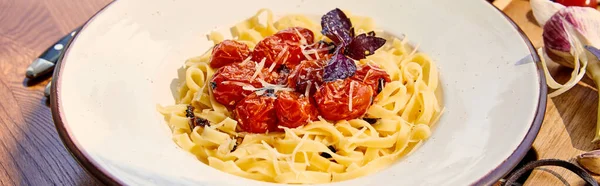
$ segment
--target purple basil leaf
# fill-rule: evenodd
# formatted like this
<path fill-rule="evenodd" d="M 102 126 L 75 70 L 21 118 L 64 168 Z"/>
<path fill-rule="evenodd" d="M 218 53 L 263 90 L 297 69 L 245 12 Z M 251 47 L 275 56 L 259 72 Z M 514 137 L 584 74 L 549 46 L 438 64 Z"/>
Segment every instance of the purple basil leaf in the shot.
<path fill-rule="evenodd" d="M 348 58 L 340 51 L 344 49 L 341 49 L 341 48 L 336 51 L 334 55 L 330 60 L 327 66 L 324 67 L 323 81 L 326 82 L 334 81 L 338 79 L 344 79 L 350 77 L 354 75 L 357 69 L 355 62 L 351 59 Z"/>
<path fill-rule="evenodd" d="M 330 11 L 324 15 L 323 15 L 321 19 L 322 33 L 323 34 L 333 41 L 338 45 L 347 45 L 352 39 L 354 35 L 351 22 L 350 20 L 340 9 L 336 8 L 336 9 Z"/>
<path fill-rule="evenodd" d="M 377 37 L 368 35 L 363 33 L 355 37 L 351 42 L 346 48 L 345 53 L 349 57 L 358 60 L 366 58 L 366 56 L 372 55 L 376 50 L 383 46 L 386 42 L 386 40 L 382 38 Z"/>

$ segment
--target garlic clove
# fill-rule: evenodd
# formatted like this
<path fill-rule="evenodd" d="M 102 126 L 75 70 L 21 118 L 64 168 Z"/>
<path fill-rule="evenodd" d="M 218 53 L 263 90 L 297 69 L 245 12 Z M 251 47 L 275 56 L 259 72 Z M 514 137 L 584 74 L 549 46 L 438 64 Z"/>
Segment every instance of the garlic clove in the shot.
<path fill-rule="evenodd" d="M 574 68 L 573 62 L 574 60 L 573 56 L 570 55 L 570 53 L 556 50 L 550 49 L 546 47 L 544 47 L 544 51 L 545 53 L 551 61 L 559 64 L 566 67 L 570 68 Z"/>
<path fill-rule="evenodd" d="M 567 7 L 560 10 L 550 17 L 550 19 L 545 23 L 543 32 L 544 48 L 543 52 L 553 61 L 574 69 L 568 82 L 564 84 L 557 83 L 546 70 L 545 61 L 545 57 L 541 55 L 541 58 L 546 76 L 548 86 L 553 89 L 558 89 L 548 95 L 551 97 L 557 96 L 567 91 L 579 82 L 586 73 L 589 77 L 593 77 L 591 71 L 588 75 L 589 70 L 586 66 L 598 66 L 598 60 L 595 58 L 589 58 L 582 46 L 587 45 L 596 47 L 600 47 L 600 33 L 596 32 L 600 29 L 600 12 L 592 8 L 586 7 Z"/>
<path fill-rule="evenodd" d="M 596 150 L 587 152 L 581 154 L 576 157 L 577 161 L 582 167 L 591 172 L 595 174 L 600 174 L 600 150 Z"/>
<path fill-rule="evenodd" d="M 549 0 L 530 0 L 530 5 L 532 9 L 533 13 L 534 16 L 538 24 L 542 27 L 544 26 L 546 22 L 550 19 L 550 17 L 560 10 L 560 9 L 565 8 L 565 6 L 558 3 L 555 3 Z"/>
<path fill-rule="evenodd" d="M 576 37 L 585 45 L 590 45 L 596 47 L 600 47 L 600 33 L 596 31 L 600 30 L 600 12 L 595 9 L 587 7 L 566 7 L 568 8 L 561 9 L 549 18 L 543 27 L 543 34 L 544 46 L 561 57 L 565 56 L 566 57 L 574 54 L 571 54 L 572 50 L 570 41 L 569 34 Z M 573 28 L 570 30 L 566 27 Z"/>

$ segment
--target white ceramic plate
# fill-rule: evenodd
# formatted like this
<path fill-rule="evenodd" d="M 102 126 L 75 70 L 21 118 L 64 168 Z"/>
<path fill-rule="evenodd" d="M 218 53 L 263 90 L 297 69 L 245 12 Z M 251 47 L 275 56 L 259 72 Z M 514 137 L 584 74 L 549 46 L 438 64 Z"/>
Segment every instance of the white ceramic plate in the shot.
<path fill-rule="evenodd" d="M 268 185 L 272 184 L 245 179 L 216 170 L 202 163 L 186 151 L 179 149 L 171 139 L 171 133 L 155 106 L 173 104 L 170 87 L 173 79 L 177 77 L 177 70 L 188 57 L 199 55 L 212 45 L 204 35 L 215 28 L 226 28 L 252 15 L 260 8 L 271 8 L 276 14 L 289 13 L 303 13 L 318 16 L 336 7 L 349 10 L 355 14 L 372 17 L 381 28 L 396 35 L 407 34 L 412 42 L 420 44 L 420 49 L 431 56 L 438 64 L 446 111 L 429 139 L 416 152 L 375 174 L 330 185 L 388 185 L 392 183 L 402 185 L 446 185 L 487 184 L 495 182 L 516 165 L 530 147 L 539 130 L 545 109 L 546 93 L 544 78 L 537 64 L 537 55 L 529 42 L 511 20 L 485 1 L 479 0 L 458 1 L 452 0 L 386 0 L 376 1 L 354 0 L 298 0 L 276 1 L 261 0 L 243 1 L 222 0 L 212 1 L 180 0 L 130 0 L 113 2 L 90 20 L 72 42 L 55 73 L 52 91 L 52 109 L 57 128 L 66 145 L 85 168 L 105 182 L 132 185 Z"/>

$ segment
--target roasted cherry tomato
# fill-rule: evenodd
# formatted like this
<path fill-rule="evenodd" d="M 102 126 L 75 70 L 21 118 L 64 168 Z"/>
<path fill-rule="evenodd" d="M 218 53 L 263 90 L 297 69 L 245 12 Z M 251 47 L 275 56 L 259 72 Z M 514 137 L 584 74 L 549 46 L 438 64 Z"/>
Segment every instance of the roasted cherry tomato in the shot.
<path fill-rule="evenodd" d="M 300 93 L 287 91 L 277 92 L 277 99 L 275 103 L 275 107 L 279 123 L 277 124 L 290 128 L 294 128 L 305 125 L 308 121 L 317 120 L 318 112 L 314 106 L 309 99 Z"/>
<path fill-rule="evenodd" d="M 555 0 L 556 3 L 559 3 L 565 6 L 574 6 L 587 7 L 596 8 L 598 4 L 597 0 Z"/>
<path fill-rule="evenodd" d="M 210 62 L 210 66 L 215 69 L 232 63 L 241 62 L 249 56 L 250 51 L 247 45 L 233 40 L 225 40 L 213 47 L 212 56 Z"/>
<path fill-rule="evenodd" d="M 328 82 L 321 86 L 314 96 L 318 109 L 322 117 L 329 120 L 348 120 L 360 117 L 365 114 L 372 102 L 373 92 L 371 87 L 363 83 L 349 78 L 345 78 L 347 79 Z"/>
<path fill-rule="evenodd" d="M 224 66 L 215 72 L 212 78 L 211 87 L 216 101 L 230 108 L 236 104 L 240 100 L 254 92 L 251 90 L 244 90 L 244 86 L 250 85 L 256 88 L 261 88 L 262 86 L 260 79 L 270 83 L 276 83 L 278 76 L 276 72 L 269 73 L 267 69 L 263 69 L 252 81 L 250 81 L 256 70 L 256 63 L 252 62 L 245 62 L 243 63 L 235 63 Z"/>
<path fill-rule="evenodd" d="M 314 43 L 314 35 L 312 31 L 308 29 L 300 27 L 290 27 L 277 32 L 275 35 L 279 36 L 281 39 L 287 42 L 292 42 L 289 44 L 299 44 L 302 38 L 304 38 L 306 43 L 310 45 L 310 44 Z M 300 33 L 303 37 L 299 37 L 298 33 Z"/>
<path fill-rule="evenodd" d="M 300 27 L 292 27 L 285 29 L 278 32 L 275 35 L 281 38 L 285 42 L 288 47 L 288 58 L 284 61 L 283 61 L 286 66 L 290 68 L 293 68 L 306 58 L 304 54 L 302 54 L 302 44 L 304 44 L 302 41 L 303 38 L 306 45 L 312 45 L 314 42 L 314 35 L 312 31 L 308 29 Z M 299 36 L 302 35 L 302 37 Z"/>
<path fill-rule="evenodd" d="M 314 37 L 312 31 L 304 28 L 296 27 L 285 29 L 273 35 L 265 38 L 256 45 L 252 54 L 252 60 L 258 62 L 265 58 L 265 67 L 270 67 L 274 62 L 277 68 L 282 65 L 286 65 L 287 67 L 292 68 L 307 58 L 302 54 L 301 45 L 301 37 L 297 36 L 299 32 L 306 39 L 308 44 L 312 44 L 314 41 Z"/>
<path fill-rule="evenodd" d="M 259 96 L 254 92 L 237 103 L 234 110 L 234 115 L 237 119 L 242 130 L 252 133 L 264 133 L 268 131 L 274 131 L 277 127 L 277 117 L 276 110 L 274 104 L 276 100 L 275 95 L 271 94 L 264 94 Z"/>
<path fill-rule="evenodd" d="M 260 62 L 264 57 L 265 61 L 265 66 L 268 68 L 271 64 L 275 63 L 279 67 L 285 60 L 289 58 L 288 52 L 283 52 L 284 48 L 287 48 L 286 45 L 280 37 L 273 35 L 274 36 L 269 36 L 260 41 L 255 47 L 252 53 L 252 61 Z M 288 50 L 290 49 L 285 49 Z"/>
<path fill-rule="evenodd" d="M 353 79 L 364 83 L 369 86 L 373 89 L 374 95 L 378 94 L 383 88 L 385 84 L 391 82 L 390 76 L 382 69 L 372 64 L 366 64 L 368 65 L 363 65 L 358 68 L 354 76 L 350 77 Z"/>
<path fill-rule="evenodd" d="M 293 70 L 288 77 L 288 87 L 293 88 L 300 93 L 305 93 L 307 87 L 310 83 L 311 88 L 310 92 L 311 96 L 316 90 L 317 85 L 320 86 L 323 82 L 322 80 L 323 76 L 323 69 L 327 64 L 329 60 L 329 56 L 323 56 L 325 57 L 318 60 L 304 60 L 298 65 Z"/>
<path fill-rule="evenodd" d="M 271 84 L 279 84 L 282 77 L 281 76 L 286 74 L 281 74 L 277 72 L 274 70 L 271 72 L 268 71 L 268 69 L 263 69 L 261 73 L 261 79 Z"/>

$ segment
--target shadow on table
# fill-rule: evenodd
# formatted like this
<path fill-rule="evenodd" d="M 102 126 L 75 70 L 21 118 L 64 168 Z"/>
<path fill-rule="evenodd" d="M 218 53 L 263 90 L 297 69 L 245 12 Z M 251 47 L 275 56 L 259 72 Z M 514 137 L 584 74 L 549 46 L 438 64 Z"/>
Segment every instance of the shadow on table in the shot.
<path fill-rule="evenodd" d="M 42 75 L 38 77 L 32 79 L 26 78 L 23 79 L 22 85 L 26 87 L 34 86 L 42 83 L 52 78 L 52 72 L 49 72 L 49 73 Z M 45 87 L 45 84 L 44 85 Z"/>
<path fill-rule="evenodd" d="M 40 104 L 40 101 L 45 102 L 45 98 L 36 90 L 30 90 L 25 87 L 21 88 L 14 88 L 12 93 L 0 85 L 0 95 L 9 96 L 13 97 L 4 97 L 2 102 L 0 102 L 0 108 L 19 108 L 17 109 L 0 109 L 0 128 L 5 131 L 4 135 L 0 136 L 0 185 L 102 185 L 80 167 L 65 148 L 59 138 L 53 123 L 50 110 L 45 104 Z"/>
<path fill-rule="evenodd" d="M 527 12 L 526 15 L 527 20 L 534 24 L 534 25 L 539 26 L 539 25 L 535 19 L 534 15 L 533 14 L 533 10 L 532 12 L 531 10 Z"/>
<path fill-rule="evenodd" d="M 598 110 L 598 94 L 593 87 L 595 85 L 591 79 L 584 77 L 580 83 L 568 91 L 552 99 L 562 119 L 564 126 L 570 137 L 572 146 L 577 149 L 584 151 L 589 151 L 600 147 L 598 144 L 591 142 L 595 135 Z M 569 80 L 572 69 L 564 67 L 557 67 L 551 74 L 559 83 L 563 83 Z"/>
<path fill-rule="evenodd" d="M 534 161 L 539 160 L 538 154 L 536 150 L 532 147 L 523 158 L 515 167 L 511 172 L 507 174 L 507 176 L 518 170 L 527 164 Z M 525 173 L 518 179 L 517 179 L 516 183 L 520 184 L 524 184 L 529 177 L 533 171 L 533 170 L 529 171 L 528 171 Z M 507 177 L 503 178 L 506 179 L 507 179 Z"/>

